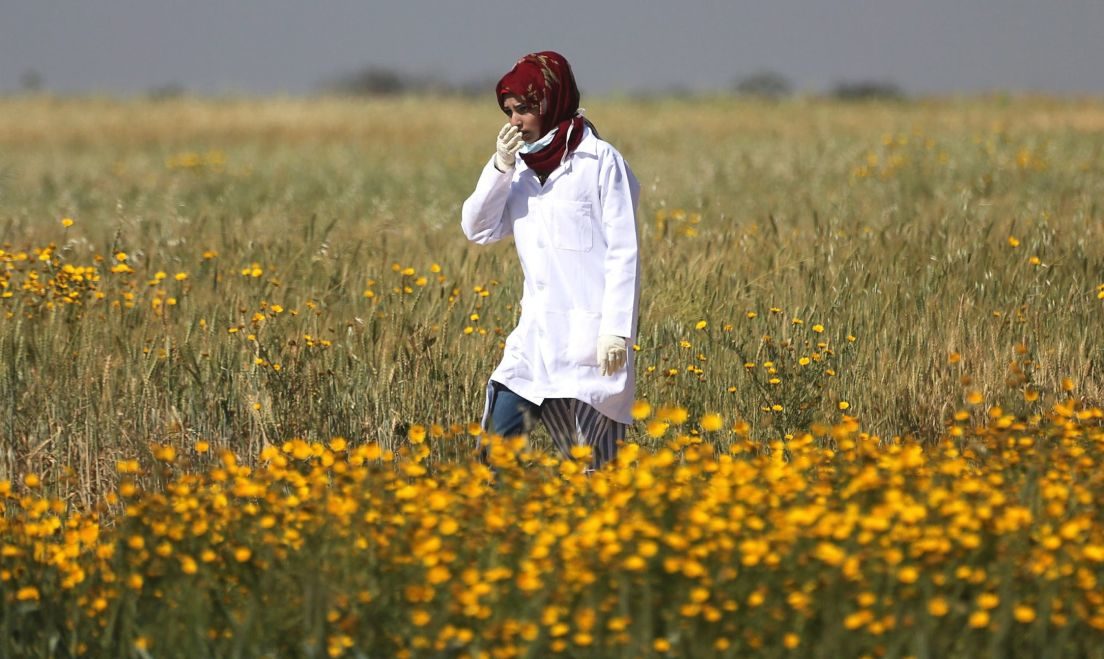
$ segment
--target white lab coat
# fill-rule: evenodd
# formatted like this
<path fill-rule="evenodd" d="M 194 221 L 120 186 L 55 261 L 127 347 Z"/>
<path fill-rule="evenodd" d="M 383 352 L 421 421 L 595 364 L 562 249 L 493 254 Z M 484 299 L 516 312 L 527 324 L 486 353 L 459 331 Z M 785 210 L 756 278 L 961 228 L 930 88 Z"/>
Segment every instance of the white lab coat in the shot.
<path fill-rule="evenodd" d="M 503 358 L 490 377 L 536 405 L 546 398 L 573 398 L 586 402 L 614 421 L 630 424 L 635 393 L 633 344 L 636 338 L 639 295 L 638 237 L 636 215 L 640 185 L 620 154 L 587 127 L 583 140 L 565 163 L 551 173 L 544 186 L 519 156 L 514 171 L 498 172 L 493 157 L 483 170 L 473 194 L 463 203 L 461 225 L 468 239 L 478 244 L 489 244 L 513 235 L 524 276 L 520 322 L 506 340 Z M 614 335 L 628 339 L 627 367 L 609 377 L 598 373 L 597 336 Z"/>

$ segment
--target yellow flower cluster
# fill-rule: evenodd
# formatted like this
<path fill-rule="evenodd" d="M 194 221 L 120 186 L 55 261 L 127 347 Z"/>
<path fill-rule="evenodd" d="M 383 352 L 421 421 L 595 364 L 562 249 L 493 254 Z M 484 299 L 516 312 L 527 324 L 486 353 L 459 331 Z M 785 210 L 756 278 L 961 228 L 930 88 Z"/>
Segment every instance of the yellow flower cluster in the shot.
<path fill-rule="evenodd" d="M 75 265 L 71 263 L 62 264 L 57 254 L 57 245 L 51 244 L 38 249 L 9 251 L 12 247 L 6 244 L 0 250 L 0 301 L 18 299 L 29 307 L 40 306 L 51 309 L 58 305 L 79 305 L 90 299 L 103 299 L 104 293 L 99 290 L 100 274 L 98 265 Z M 97 262 L 104 260 L 97 257 Z"/>
<path fill-rule="evenodd" d="M 108 257 L 98 254 L 91 257 L 92 265 L 72 263 L 60 254 L 56 244 L 51 243 L 43 247 L 36 247 L 29 250 L 14 250 L 7 243 L 0 251 L 0 302 L 5 302 L 5 316 L 13 318 L 18 307 L 29 317 L 37 310 L 50 311 L 60 308 L 81 308 L 104 302 L 117 309 L 133 309 L 141 291 L 131 255 L 121 250 Z M 183 270 L 171 274 L 157 270 L 146 282 L 149 293 L 149 307 L 155 317 L 162 316 L 166 307 L 176 306 L 179 295 L 187 290 L 189 274 Z M 171 292 L 164 287 L 171 280 L 177 288 Z M 74 222 L 66 217 L 62 224 L 67 228 Z M 204 252 L 204 261 L 214 257 L 212 252 Z"/>
<path fill-rule="evenodd" d="M 995 410 L 988 425 L 954 427 L 941 442 L 929 446 L 867 435 L 853 419 L 764 444 L 747 439 L 748 427 L 712 413 L 653 451 L 628 443 L 613 464 L 594 474 L 583 469 L 588 448 L 577 449 L 578 462 L 556 460 L 518 440 L 489 439 L 489 463 L 433 461 L 430 445 L 445 436 L 443 427 L 412 426 L 398 451 L 336 438 L 325 444 L 297 439 L 265 448 L 249 467 L 226 451 L 203 473 L 179 472 L 179 452 L 168 444 L 153 447 L 155 462 L 121 461 L 121 514 L 82 514 L 42 495 L 37 477 L 0 483 L 0 587 L 4 627 L 14 631 L 0 652 L 20 655 L 52 634 L 78 654 L 101 648 L 117 657 L 137 646 L 201 656 L 247 646 L 258 655 L 312 652 L 354 656 L 354 650 L 389 656 L 714 656 L 817 649 L 829 656 L 877 656 L 922 642 L 933 656 L 978 656 L 996 643 L 1011 653 L 1030 657 L 1055 644 L 1068 656 L 1086 656 L 1104 632 L 1104 517 L 1097 495 L 1104 485 L 1104 412 L 1064 401 L 1045 416 L 1018 420 Z M 633 416 L 667 426 L 689 423 L 685 410 L 639 402 Z M 167 477 L 163 488 L 144 492 L 139 481 Z"/>
<path fill-rule="evenodd" d="M 213 149 L 203 153 L 186 151 L 175 154 L 165 159 L 165 167 L 171 170 L 207 170 L 217 173 L 224 171 L 226 164 L 226 156 L 221 150 Z"/>
<path fill-rule="evenodd" d="M 702 220 L 702 213 L 694 212 L 689 213 L 682 208 L 670 210 L 663 208 L 656 212 L 655 219 L 656 239 L 680 238 L 693 238 L 699 235 L 699 226 Z"/>

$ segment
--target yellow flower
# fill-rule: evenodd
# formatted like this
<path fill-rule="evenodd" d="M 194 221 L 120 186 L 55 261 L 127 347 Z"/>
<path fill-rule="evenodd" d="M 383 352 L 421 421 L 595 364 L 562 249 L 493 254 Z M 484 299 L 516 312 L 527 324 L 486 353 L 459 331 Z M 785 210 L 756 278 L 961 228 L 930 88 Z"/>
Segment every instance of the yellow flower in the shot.
<path fill-rule="evenodd" d="M 695 329 L 699 330 L 703 330 L 704 329 L 708 326 L 708 322 L 705 320 L 699 320 L 695 325 Z"/>
<path fill-rule="evenodd" d="M 23 481 L 25 486 L 29 488 L 38 488 L 41 484 L 41 480 L 35 473 L 29 473 L 24 476 Z"/>
<path fill-rule="evenodd" d="M 861 610 L 850 614 L 845 617 L 843 623 L 844 627 L 849 630 L 854 630 L 860 628 L 871 620 L 872 614 L 866 610 Z"/>
<path fill-rule="evenodd" d="M 847 556 L 837 545 L 827 542 L 821 542 L 816 547 L 813 554 L 816 558 L 829 565 L 834 566 L 840 565 Z"/>
<path fill-rule="evenodd" d="M 823 325 L 819 324 L 816 324 L 812 326 L 812 330 L 817 333 L 823 333 L 825 329 Z"/>
<path fill-rule="evenodd" d="M 847 401 L 839 401 L 838 406 L 838 407 L 842 412 L 842 410 L 846 410 L 850 408 L 850 403 Z"/>
<path fill-rule="evenodd" d="M 184 556 L 180 557 L 181 569 L 185 574 L 195 574 L 197 570 L 197 565 L 195 560 L 189 556 Z"/>
<path fill-rule="evenodd" d="M 904 566 L 897 571 L 897 579 L 903 583 L 907 584 L 911 584 L 916 582 L 919 576 L 919 571 L 913 566 Z"/>
<path fill-rule="evenodd" d="M 71 218 L 67 217 L 66 217 L 61 220 L 61 225 L 62 223 L 63 227 L 67 228 L 71 227 L 74 223 L 74 222 Z"/>
<path fill-rule="evenodd" d="M 423 425 L 417 424 L 411 426 L 408 432 L 408 438 L 412 444 L 420 444 L 424 442 L 427 434 L 426 429 Z"/>
<path fill-rule="evenodd" d="M 431 584 L 437 585 L 448 581 L 451 577 L 450 571 L 444 565 L 435 565 L 427 574 L 427 581 Z"/>
<path fill-rule="evenodd" d="M 701 418 L 700 423 L 702 429 L 708 432 L 714 432 L 720 430 L 723 426 L 723 419 L 720 414 L 712 413 L 708 413 Z"/>
<path fill-rule="evenodd" d="M 1104 562 L 1104 545 L 1096 544 L 1088 544 L 1083 549 L 1082 556 L 1087 560 L 1097 563 Z"/>
<path fill-rule="evenodd" d="M 996 608 L 999 604 L 1000 601 L 997 595 L 990 593 L 984 593 L 978 596 L 978 604 L 982 609 L 989 610 Z"/>
<path fill-rule="evenodd" d="M 1026 624 L 1034 621 L 1036 617 L 1036 613 L 1033 607 L 1022 603 L 1016 605 L 1013 609 L 1013 618 L 1019 622 Z"/>
<path fill-rule="evenodd" d="M 1009 236 L 1007 240 L 1009 246 L 1013 248 L 1017 248 L 1021 244 L 1019 239 L 1014 236 Z"/>
<path fill-rule="evenodd" d="M 592 450 L 589 446 L 583 445 L 576 445 L 571 448 L 570 455 L 577 460 L 589 460 L 592 454 Z"/>
<path fill-rule="evenodd" d="M 976 629 L 980 629 L 988 627 L 990 621 L 990 617 L 988 612 L 984 610 L 976 610 L 969 616 L 968 621 L 969 626 Z"/>
<path fill-rule="evenodd" d="M 928 602 L 928 610 L 931 615 L 935 617 L 941 617 L 947 614 L 949 610 L 949 606 L 946 600 L 942 597 L 935 597 Z"/>
<path fill-rule="evenodd" d="M 33 586 L 26 586 L 19 589 L 16 594 L 16 599 L 19 601 L 38 601 L 40 598 L 40 594 L 37 588 Z"/>
<path fill-rule="evenodd" d="M 686 409 L 681 407 L 661 407 L 656 414 L 659 420 L 678 425 L 684 423 L 688 418 L 688 413 Z"/>
<path fill-rule="evenodd" d="M 632 418 L 636 420 L 641 420 L 648 417 L 652 411 L 652 407 L 647 401 L 641 400 L 634 401 L 631 411 Z"/>

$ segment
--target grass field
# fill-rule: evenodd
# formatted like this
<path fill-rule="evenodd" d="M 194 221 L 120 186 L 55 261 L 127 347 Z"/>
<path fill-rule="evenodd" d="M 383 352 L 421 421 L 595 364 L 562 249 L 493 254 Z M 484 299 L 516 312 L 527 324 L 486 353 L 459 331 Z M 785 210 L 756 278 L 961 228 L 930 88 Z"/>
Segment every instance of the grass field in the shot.
<path fill-rule="evenodd" d="M 216 656 L 363 653 L 540 655 L 550 649 L 573 656 L 719 653 L 818 656 L 968 656 L 1005 650 L 1079 657 L 1104 628 L 1097 580 L 1104 579 L 1098 410 L 1104 400 L 1104 102 L 998 97 L 847 105 L 826 100 L 606 99 L 584 103 L 601 133 L 623 153 L 641 182 L 642 309 L 637 347 L 638 423 L 629 433 L 641 456 L 593 480 L 527 453 L 525 470 L 500 455 L 508 495 L 475 486 L 485 475 L 469 463 L 485 382 L 518 315 L 521 275 L 512 246 L 470 247 L 459 228 L 459 206 L 473 186 L 503 120 L 489 99 L 138 100 L 13 98 L 0 100 L 0 482 L 7 501 L 2 529 L 3 625 L 28 653 L 144 653 L 187 646 Z M 533 543 L 570 554 L 605 505 L 614 519 L 635 519 L 651 545 L 633 562 L 617 551 L 582 570 L 525 557 Z M 223 540 L 191 546 L 159 524 L 207 506 Z M 541 583 L 561 583 L 537 610 L 499 619 L 532 596 L 522 575 L 545 567 Z M 443 559 L 509 573 L 435 573 L 429 583 L 453 597 L 424 600 L 423 579 Z M 218 612 L 172 626 L 145 607 L 165 601 Z M 915 549 L 920 538 L 961 526 L 970 538 L 945 550 Z M 695 532 L 681 515 L 727 518 L 738 503 L 744 523 Z M 763 605 L 751 637 L 724 601 Z M 464 607 L 461 584 L 490 588 L 497 605 Z M 257 509 L 228 516 L 217 501 L 254 475 L 236 496 Z M 349 539 L 377 548 L 382 537 L 363 583 Z M 269 517 L 316 544 L 267 538 Z M 433 531 L 449 515 L 481 543 Z M 845 620 L 832 603 L 842 596 L 871 614 Z M 359 623 L 386 609 L 394 631 Z M 498 524 L 473 501 L 498 496 Z M 562 511 L 545 507 L 551 494 L 580 502 Z M 740 496 L 717 499 L 717 472 Z M 539 526 L 507 538 L 499 533 L 527 520 Z M 855 532 L 830 537 L 850 514 Z M 435 490 L 447 500 L 415 506 Z M 46 559 L 54 541 L 66 560 Z M 958 519 L 965 505 L 979 526 Z M 713 502 L 696 512 L 686 499 Z"/>

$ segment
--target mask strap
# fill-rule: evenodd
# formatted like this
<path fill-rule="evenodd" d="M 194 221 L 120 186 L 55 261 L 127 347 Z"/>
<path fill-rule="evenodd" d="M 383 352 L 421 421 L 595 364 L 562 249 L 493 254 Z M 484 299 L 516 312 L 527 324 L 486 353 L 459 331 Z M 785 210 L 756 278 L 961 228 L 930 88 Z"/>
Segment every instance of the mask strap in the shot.
<path fill-rule="evenodd" d="M 567 130 L 563 157 L 562 155 L 560 165 L 569 167 L 568 163 L 569 151 L 569 147 L 574 126 L 574 119 L 577 118 L 584 119 L 585 112 L 585 108 L 579 108 L 574 116 L 569 123 L 568 130 Z"/>

